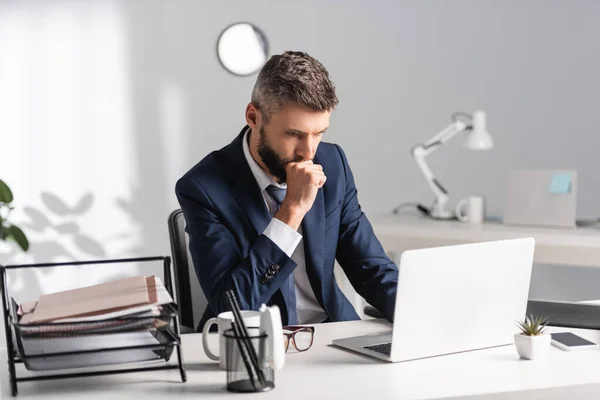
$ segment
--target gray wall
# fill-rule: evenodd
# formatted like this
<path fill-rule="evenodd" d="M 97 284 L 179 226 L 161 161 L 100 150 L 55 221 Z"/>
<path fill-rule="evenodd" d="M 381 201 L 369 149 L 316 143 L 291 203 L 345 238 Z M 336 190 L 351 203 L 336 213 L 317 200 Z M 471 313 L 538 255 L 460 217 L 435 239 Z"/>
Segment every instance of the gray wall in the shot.
<path fill-rule="evenodd" d="M 138 234 L 137 246 L 127 252 L 117 246 L 103 246 L 102 256 L 169 254 L 166 216 L 178 206 L 173 191 L 176 179 L 211 151 L 229 143 L 244 124 L 243 112 L 256 76 L 241 78 L 227 73 L 216 60 L 216 43 L 219 33 L 232 22 L 249 21 L 259 26 L 268 37 L 272 55 L 288 49 L 304 50 L 324 62 L 337 86 L 340 105 L 333 115 L 326 141 L 339 143 L 345 149 L 356 178 L 361 204 L 367 213 L 386 212 L 403 201 L 430 202 L 431 194 L 409 154 L 410 147 L 444 128 L 454 111 L 485 110 L 496 147 L 488 153 L 470 153 L 461 148 L 458 138 L 430 158 L 430 166 L 455 200 L 471 192 L 487 196 L 490 214 L 501 215 L 505 173 L 511 168 L 530 167 L 576 168 L 579 173 L 579 215 L 599 216 L 598 197 L 597 151 L 600 140 L 595 131 L 600 122 L 597 109 L 600 86 L 600 24 L 600 2 L 592 0 L 566 1 L 517 0 L 509 1 L 473 0 L 435 1 L 199 1 L 195 0 L 91 1 L 4 1 L 0 3 L 0 11 L 37 18 L 37 22 L 56 17 L 56 11 L 68 10 L 78 18 L 93 18 L 99 9 L 109 7 L 122 30 L 118 40 L 126 56 L 121 72 L 126 103 L 106 104 L 107 110 L 126 110 L 127 138 L 131 144 L 136 179 L 124 179 L 118 172 L 110 175 L 117 184 L 131 186 L 126 202 L 112 202 L 109 207 L 127 210 L 127 219 L 105 216 L 87 227 L 89 235 L 102 245 L 102 223 L 116 225 L 108 234 Z M 561 267 L 536 266 L 531 297 L 565 299 L 600 298 L 597 271 Z M 36 157 L 20 157 L 19 168 L 29 170 L 28 179 L 16 185 L 31 198 L 48 189 L 47 181 L 36 178 L 36 170 L 44 167 Z M 92 59 L 97 68 L 111 70 L 114 66 L 112 57 L 94 57 L 101 49 L 91 40 L 81 43 L 77 58 Z M 115 148 L 98 146 L 91 150 L 82 138 L 79 147 L 94 155 L 99 169 L 102 159 L 110 160 Z M 88 189 L 87 183 L 66 193 L 55 193 L 66 202 L 76 202 Z M 65 104 L 63 112 L 77 114 L 96 99 L 83 93 L 86 103 Z M 16 179 L 18 173 L 0 160 L 1 173 Z M 34 102 L 22 102 L 23 114 L 35 117 Z M 85 120 L 90 127 L 103 122 L 101 112 Z M 33 296 L 33 281 L 27 280 L 18 289 Z M 59 257 L 38 247 L 37 260 Z M 80 78 L 93 85 L 102 85 L 101 75 Z M 12 133 L 0 130 L 1 143 L 11 145 Z M 92 185 L 89 189 L 99 203 L 107 196 Z M 44 51 L 25 42 L 23 52 Z M 38 153 L 45 152 L 41 144 L 31 143 Z M 73 146 L 60 157 L 80 150 Z M 30 216 L 15 213 L 20 220 L 27 221 Z M 28 206 L 30 200 L 21 200 L 20 207 Z M 79 163 L 91 162 L 82 154 Z M 9 259 L 19 258 L 11 251 Z"/>

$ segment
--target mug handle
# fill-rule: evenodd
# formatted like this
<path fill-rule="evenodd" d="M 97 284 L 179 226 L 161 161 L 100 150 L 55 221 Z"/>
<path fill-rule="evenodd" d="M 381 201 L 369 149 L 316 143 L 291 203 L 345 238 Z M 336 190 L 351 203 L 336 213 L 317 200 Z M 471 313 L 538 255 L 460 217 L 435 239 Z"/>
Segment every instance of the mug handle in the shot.
<path fill-rule="evenodd" d="M 456 204 L 455 213 L 458 220 L 462 222 L 465 222 L 469 219 L 468 214 L 463 214 L 462 212 L 462 208 L 467 204 L 468 200 L 468 198 L 463 198 Z"/>
<path fill-rule="evenodd" d="M 214 354 L 210 349 L 208 345 L 208 336 L 210 328 L 213 324 L 217 324 L 218 326 L 218 319 L 216 318 L 210 318 L 205 324 L 203 328 L 202 335 L 202 341 L 204 350 L 209 359 L 213 360 L 214 361 L 219 361 L 219 356 Z"/>

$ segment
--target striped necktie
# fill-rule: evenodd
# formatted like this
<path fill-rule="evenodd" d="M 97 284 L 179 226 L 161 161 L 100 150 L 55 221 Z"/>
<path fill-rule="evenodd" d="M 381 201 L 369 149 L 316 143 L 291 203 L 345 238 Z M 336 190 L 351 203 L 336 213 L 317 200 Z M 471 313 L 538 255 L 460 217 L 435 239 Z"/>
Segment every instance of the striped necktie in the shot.
<path fill-rule="evenodd" d="M 289 303 L 288 321 L 288 325 L 294 325 L 298 323 L 297 320 L 295 288 L 294 277 L 293 273 L 289 275 L 288 282 L 287 281 L 289 293 L 290 294 L 288 299 L 286 299 Z M 266 190 L 274 201 L 275 201 L 276 205 L 272 211 L 273 216 L 279 209 L 285 197 L 286 193 L 286 189 L 277 187 L 273 185 L 269 185 Z"/>

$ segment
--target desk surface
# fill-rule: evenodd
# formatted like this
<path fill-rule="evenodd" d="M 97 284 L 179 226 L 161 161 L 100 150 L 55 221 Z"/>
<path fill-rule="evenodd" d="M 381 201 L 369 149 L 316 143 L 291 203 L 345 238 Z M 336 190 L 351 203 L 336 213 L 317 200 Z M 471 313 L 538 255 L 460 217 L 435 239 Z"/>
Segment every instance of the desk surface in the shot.
<path fill-rule="evenodd" d="M 496 348 L 394 364 L 379 361 L 331 346 L 331 341 L 335 338 L 388 331 L 391 325 L 383 320 L 370 320 L 316 325 L 315 342 L 310 351 L 287 355 L 284 369 L 276 372 L 276 388 L 270 392 L 252 395 L 267 399 L 324 399 L 333 398 L 356 399 L 427 399 L 472 396 L 476 399 L 539 399 L 540 392 L 522 392 L 500 395 L 496 393 L 543 389 L 547 399 L 570 398 L 568 394 L 577 393 L 578 399 L 600 392 L 600 350 L 589 350 L 577 352 L 566 352 L 552 347 L 548 360 L 530 361 L 520 360 L 513 345 Z M 19 383 L 19 398 L 28 399 L 104 399 L 123 398 L 164 399 L 170 396 L 174 398 L 219 398 L 245 395 L 227 393 L 225 389 L 226 373 L 218 369 L 217 362 L 209 361 L 203 353 L 200 334 L 183 335 L 184 358 L 189 382 L 181 384 L 178 371 L 147 372 L 87 378 Z M 4 399 L 9 399 L 6 363 L 3 363 L 2 388 Z M 594 341 L 600 341 L 600 332 L 573 330 Z M 210 341 L 212 346 L 216 346 L 216 336 L 211 334 Z M 490 393 L 495 395 L 478 397 Z M 564 329 L 551 328 L 555 331 Z"/>
<path fill-rule="evenodd" d="M 535 262 L 540 263 L 600 267 L 600 224 L 574 229 L 523 227 L 505 225 L 499 222 L 486 222 L 482 224 L 472 224 L 455 221 L 434 220 L 409 211 L 397 215 L 389 214 L 374 214 L 369 216 L 376 234 L 386 251 L 397 253 L 410 249 L 467 243 L 472 242 L 499 240 L 532 236 L 536 241 Z"/>

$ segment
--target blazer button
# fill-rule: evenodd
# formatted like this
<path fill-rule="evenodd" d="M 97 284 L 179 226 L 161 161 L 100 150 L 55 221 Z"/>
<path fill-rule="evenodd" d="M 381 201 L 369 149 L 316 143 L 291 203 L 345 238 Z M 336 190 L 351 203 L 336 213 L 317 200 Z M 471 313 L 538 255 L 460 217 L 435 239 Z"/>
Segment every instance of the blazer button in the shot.
<path fill-rule="evenodd" d="M 276 264 L 272 265 L 272 267 L 275 271 L 279 271 L 280 270 L 280 266 L 279 264 Z"/>
<path fill-rule="evenodd" d="M 270 280 L 265 277 L 262 277 L 260 281 L 261 284 L 267 284 L 269 281 Z"/>

